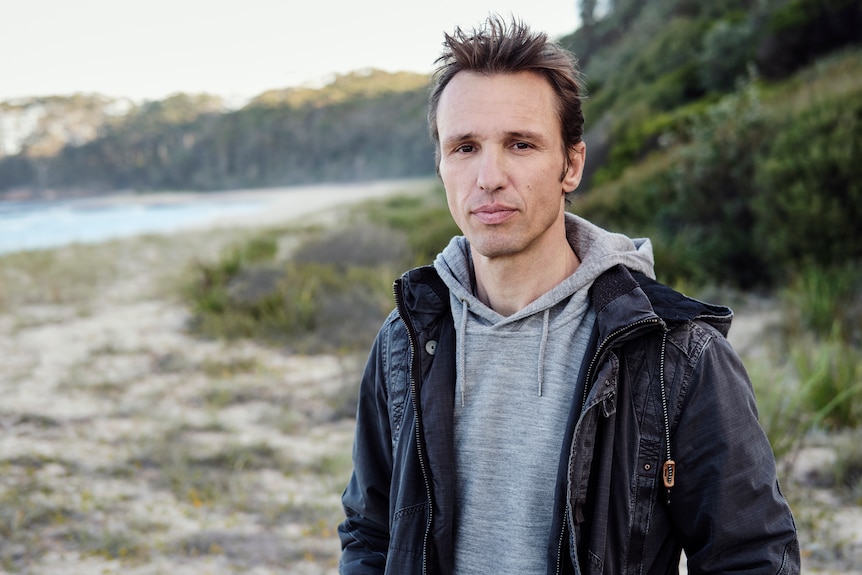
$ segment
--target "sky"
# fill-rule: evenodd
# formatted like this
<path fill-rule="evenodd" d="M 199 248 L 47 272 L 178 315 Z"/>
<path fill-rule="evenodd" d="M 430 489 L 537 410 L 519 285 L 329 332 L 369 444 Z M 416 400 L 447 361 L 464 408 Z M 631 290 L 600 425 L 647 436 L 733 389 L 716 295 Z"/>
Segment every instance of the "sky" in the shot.
<path fill-rule="evenodd" d="M 517 18 L 556 39 L 578 27 L 576 0 L 363 0 L 0 0 L 0 101 L 24 97 L 92 93 L 131 98 L 136 101 L 162 99 L 177 92 L 214 94 L 239 103 L 264 91 L 302 85 L 320 85 L 337 75 L 370 68 L 429 73 L 440 50 L 444 32 L 452 32 L 456 26 L 471 29 L 493 12 Z"/>

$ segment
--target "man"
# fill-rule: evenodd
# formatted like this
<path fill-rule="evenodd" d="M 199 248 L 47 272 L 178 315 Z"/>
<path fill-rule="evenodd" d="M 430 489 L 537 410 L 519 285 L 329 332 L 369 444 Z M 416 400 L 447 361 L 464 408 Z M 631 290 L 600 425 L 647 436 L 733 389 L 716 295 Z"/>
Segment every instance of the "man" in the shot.
<path fill-rule="evenodd" d="M 429 121 L 450 211 L 461 231 L 430 266 L 409 271 L 395 283 L 396 309 L 381 328 L 363 376 L 358 409 L 353 475 L 342 497 L 347 518 L 339 528 L 342 545 L 341 574 L 430 574 L 675 573 L 684 548 L 689 573 L 798 573 L 799 553 L 793 518 L 778 486 L 771 448 L 757 421 L 753 391 L 741 363 L 725 339 L 732 315 L 729 309 L 693 301 L 655 282 L 650 243 L 607 232 L 565 211 L 566 195 L 578 187 L 585 161 L 579 78 L 572 56 L 542 35 L 492 17 L 482 29 L 447 36 L 430 98 Z"/>

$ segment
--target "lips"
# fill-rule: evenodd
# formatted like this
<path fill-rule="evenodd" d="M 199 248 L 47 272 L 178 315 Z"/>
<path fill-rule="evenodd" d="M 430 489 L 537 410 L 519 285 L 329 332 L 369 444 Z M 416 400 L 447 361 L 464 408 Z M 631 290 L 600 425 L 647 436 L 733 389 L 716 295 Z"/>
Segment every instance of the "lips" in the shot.
<path fill-rule="evenodd" d="M 518 211 L 511 207 L 499 204 L 494 204 L 479 207 L 472 212 L 473 216 L 479 221 L 484 224 L 489 224 L 489 225 L 502 223 L 514 215 Z"/>

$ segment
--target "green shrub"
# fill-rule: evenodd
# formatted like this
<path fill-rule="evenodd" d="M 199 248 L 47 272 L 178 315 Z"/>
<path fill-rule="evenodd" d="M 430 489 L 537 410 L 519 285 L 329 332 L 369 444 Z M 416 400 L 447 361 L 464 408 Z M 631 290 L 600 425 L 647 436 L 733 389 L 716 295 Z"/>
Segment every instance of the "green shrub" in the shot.
<path fill-rule="evenodd" d="M 749 64 L 753 58 L 752 39 L 755 31 L 753 25 L 744 14 L 733 13 L 713 24 L 703 38 L 703 45 L 698 64 L 698 75 L 701 85 L 705 91 L 723 93 L 733 90 L 738 79 L 746 75 Z"/>
<path fill-rule="evenodd" d="M 822 339 L 834 336 L 847 343 L 862 347 L 862 264 L 851 262 L 832 267 L 806 266 L 797 272 L 782 295 L 787 311 L 787 323 L 798 330 L 807 331 Z"/>
<path fill-rule="evenodd" d="M 261 290 L 257 298 L 232 297 L 231 281 L 196 289 L 195 301 L 197 313 L 194 325 L 196 330 L 204 335 L 229 338 L 254 338 L 287 345 L 299 351 L 313 352 L 363 348 L 368 346 L 391 305 L 391 273 L 374 268 L 351 267 L 341 269 L 332 264 L 287 262 L 272 276 L 267 288 Z M 216 300 L 220 305 L 211 305 Z"/>
<path fill-rule="evenodd" d="M 862 351 L 834 337 L 824 341 L 807 334 L 792 336 L 788 344 L 789 361 L 774 362 L 761 358 L 752 359 L 746 362 L 757 397 L 759 420 L 767 435 L 777 460 L 793 455 L 813 430 L 822 429 L 833 431 L 859 428 L 862 421 Z"/>
<path fill-rule="evenodd" d="M 760 104 L 757 89 L 750 85 L 746 90 L 725 98 L 706 108 L 695 106 L 685 115 L 654 122 L 656 133 L 664 130 L 682 143 L 672 147 L 662 156 L 625 169 L 621 176 L 589 192 L 583 214 L 601 225 L 639 236 L 649 234 L 653 239 L 659 271 L 664 281 L 692 283 L 716 282 L 748 288 L 768 280 L 771 269 L 766 263 L 761 250 L 752 240 L 754 217 L 751 204 L 757 193 L 754 178 L 757 151 L 767 144 L 770 126 Z M 630 137 L 617 148 L 617 162 L 640 146 L 646 130 L 639 132 L 635 126 L 629 130 Z"/>
<path fill-rule="evenodd" d="M 816 422 L 826 428 L 836 430 L 858 428 L 862 422 L 862 350 L 849 345 L 839 337 L 834 336 L 826 340 L 807 345 L 803 344 L 792 350 L 792 357 L 805 391 L 806 407 L 808 412 L 812 414 Z"/>
<path fill-rule="evenodd" d="M 691 143 L 683 149 L 673 171 L 673 187 L 675 195 L 660 224 L 664 231 L 678 245 L 691 245 L 707 276 L 726 283 L 730 277 L 736 285 L 745 288 L 761 283 L 768 269 L 760 247 L 750 240 L 755 217 L 750 205 L 758 190 L 754 187 L 755 158 L 768 140 L 769 125 L 760 105 L 757 90 L 752 86 L 743 91 L 723 99 L 695 122 L 691 131 Z"/>
<path fill-rule="evenodd" d="M 677 156 L 673 153 L 662 155 L 656 155 L 625 170 L 620 177 L 594 186 L 588 192 L 576 196 L 570 208 L 574 212 L 603 227 L 632 235 L 641 236 L 654 230 L 664 211 L 673 199 L 672 183 L 670 173 Z"/>
<path fill-rule="evenodd" d="M 758 50 L 758 68 L 766 76 L 775 78 L 787 75 L 824 54 L 846 45 L 859 43 L 859 29 L 862 24 L 862 8 L 857 0 L 790 0 L 768 14 L 768 18 Z"/>
<path fill-rule="evenodd" d="M 436 256 L 449 242 L 453 236 L 461 234 L 450 214 L 442 186 L 438 186 L 431 194 L 420 196 L 410 196 L 396 197 L 367 206 L 367 216 L 372 222 L 392 228 L 406 234 L 406 240 L 411 253 L 408 265 L 413 266 L 430 264 Z"/>
<path fill-rule="evenodd" d="M 278 245 L 289 243 L 275 231 L 269 231 L 225 251 L 216 261 L 196 264 L 184 292 L 193 310 L 192 330 L 207 337 L 260 339 L 302 352 L 350 351 L 367 349 L 392 306 L 392 281 L 411 265 L 429 264 L 458 231 L 446 207 L 443 194 L 436 193 L 425 196 L 404 196 L 369 203 L 353 211 L 354 222 L 324 232 L 317 231 L 298 245 L 288 259 L 279 254 Z"/>
<path fill-rule="evenodd" d="M 790 366 L 777 365 L 761 359 L 754 359 L 746 362 L 750 377 L 756 393 L 759 421 L 765 432 L 777 461 L 782 462 L 797 451 L 806 436 L 814 426 L 812 414 L 806 408 L 807 395 L 805 384 L 799 382 Z"/>
<path fill-rule="evenodd" d="M 859 226 L 862 218 L 862 96 L 858 91 L 834 100 L 821 102 L 790 118 L 783 118 L 770 145 L 762 150 L 755 175 L 759 193 L 753 206 L 757 224 L 755 231 L 772 259 L 791 267 L 798 267 L 808 261 L 827 266 L 862 258 L 862 243 L 859 239 Z"/>

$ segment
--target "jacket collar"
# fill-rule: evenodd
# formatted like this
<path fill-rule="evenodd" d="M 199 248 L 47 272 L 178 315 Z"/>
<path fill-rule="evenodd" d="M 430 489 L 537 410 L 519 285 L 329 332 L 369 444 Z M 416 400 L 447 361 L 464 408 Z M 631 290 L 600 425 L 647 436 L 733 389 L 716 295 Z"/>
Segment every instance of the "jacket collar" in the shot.
<path fill-rule="evenodd" d="M 706 321 L 726 337 L 734 314 L 728 307 L 701 302 L 684 295 L 638 272 L 632 272 L 620 264 L 600 275 L 591 288 L 591 299 L 598 316 L 600 342 L 615 332 L 637 322 L 649 322 L 662 323 L 669 327 L 697 319 Z M 441 314 L 450 312 L 448 289 L 433 267 L 429 265 L 409 270 L 396 282 L 395 289 L 400 291 L 403 303 L 417 330 L 423 331 L 438 323 Z"/>

